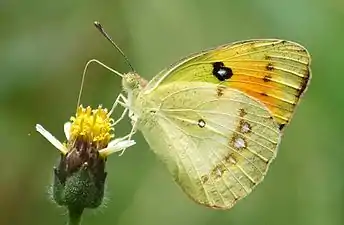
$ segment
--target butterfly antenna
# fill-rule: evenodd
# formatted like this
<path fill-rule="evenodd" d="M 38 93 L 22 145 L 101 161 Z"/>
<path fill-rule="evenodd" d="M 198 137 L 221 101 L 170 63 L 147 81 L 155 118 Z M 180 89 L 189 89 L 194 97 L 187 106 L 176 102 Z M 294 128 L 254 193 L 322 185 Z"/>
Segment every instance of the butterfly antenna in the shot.
<path fill-rule="evenodd" d="M 119 47 L 112 39 L 104 29 L 102 25 L 97 21 L 95 21 L 94 24 L 95 26 L 106 39 L 117 49 L 124 58 L 126 62 L 133 72 L 134 71 L 135 71 L 129 60 L 122 50 Z"/>

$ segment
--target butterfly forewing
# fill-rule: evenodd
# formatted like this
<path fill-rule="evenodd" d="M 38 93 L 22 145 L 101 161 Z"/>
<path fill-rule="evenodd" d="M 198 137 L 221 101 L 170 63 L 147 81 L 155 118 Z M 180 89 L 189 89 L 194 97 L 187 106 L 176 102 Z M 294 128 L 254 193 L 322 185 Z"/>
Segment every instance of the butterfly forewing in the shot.
<path fill-rule="evenodd" d="M 213 49 L 189 56 L 161 72 L 147 85 L 146 92 L 152 91 L 159 86 L 173 82 L 191 82 L 200 81 L 202 82 L 220 84 L 239 90 L 262 102 L 271 112 L 274 118 L 282 130 L 292 117 L 295 107 L 308 84 L 311 76 L 310 69 L 310 57 L 306 49 L 300 45 L 293 42 L 275 39 L 268 40 L 253 40 L 238 42 Z"/>
<path fill-rule="evenodd" d="M 187 194 L 197 202 L 215 208 L 230 208 L 240 199 L 246 196 L 264 177 L 271 162 L 276 156 L 280 135 L 279 127 L 265 105 L 242 92 L 224 85 L 200 82 L 185 82 L 181 81 L 160 85 L 153 92 L 146 94 L 145 98 L 149 105 L 141 105 L 143 120 L 140 121 L 139 128 L 152 149 L 167 166 L 176 181 Z"/>

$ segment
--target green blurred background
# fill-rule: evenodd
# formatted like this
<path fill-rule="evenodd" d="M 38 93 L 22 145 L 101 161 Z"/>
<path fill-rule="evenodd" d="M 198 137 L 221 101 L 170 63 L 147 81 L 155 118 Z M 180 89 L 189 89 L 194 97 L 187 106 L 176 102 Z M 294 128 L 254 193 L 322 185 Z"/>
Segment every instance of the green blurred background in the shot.
<path fill-rule="evenodd" d="M 119 157 L 115 155 L 109 158 L 107 166 L 108 175 L 107 198 L 104 207 L 94 211 L 85 211 L 83 225 L 127 224 L 156 225 L 218 225 L 222 224 L 243 225 L 325 225 L 344 224 L 344 187 L 342 134 L 344 106 L 343 86 L 344 82 L 343 70 L 344 2 L 340 0 L 292 0 L 284 1 L 262 0 L 215 0 L 211 1 L 189 0 L 171 0 L 71 1 L 45 1 L 41 0 L 23 1 L 0 0 L 0 68 L 1 72 L 0 93 L 1 104 L 0 117 L 1 155 L 0 162 L 0 225 L 60 225 L 66 222 L 64 209 L 57 207 L 50 201 L 48 191 L 52 175 L 52 169 L 59 156 L 58 151 L 34 130 L 35 123 L 40 123 L 63 142 L 63 123 L 74 114 L 82 71 L 87 60 L 96 58 L 121 72 L 129 70 L 120 54 L 103 38 L 93 26 L 93 20 L 99 20 L 127 55 L 136 69 L 144 77 L 149 79 L 164 67 L 188 54 L 232 41 L 254 38 L 281 38 L 296 41 L 306 46 L 312 56 L 313 81 L 283 139 L 278 156 L 264 182 L 248 197 L 241 201 L 229 211 L 217 211 L 195 204 L 173 183 L 172 178 L 150 150 L 140 133 L 134 136 L 138 144 Z M 100 66 L 93 64 L 87 72 L 82 104 L 96 106 L 100 103 L 109 108 L 120 90 L 120 79 Z M 120 136 L 129 132 L 129 124 L 126 120 L 117 127 L 116 134 Z"/>

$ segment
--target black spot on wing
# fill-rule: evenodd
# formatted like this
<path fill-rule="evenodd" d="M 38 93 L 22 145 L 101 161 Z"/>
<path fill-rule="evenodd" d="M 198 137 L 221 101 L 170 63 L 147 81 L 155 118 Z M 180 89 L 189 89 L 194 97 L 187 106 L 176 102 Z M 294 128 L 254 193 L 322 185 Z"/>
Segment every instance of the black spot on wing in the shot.
<path fill-rule="evenodd" d="M 284 128 L 286 124 L 279 124 L 279 130 L 283 130 L 283 128 Z"/>
<path fill-rule="evenodd" d="M 264 82 L 268 82 L 271 81 L 272 76 L 270 75 L 265 75 L 263 79 Z"/>
<path fill-rule="evenodd" d="M 310 71 L 308 68 L 307 73 L 302 81 L 300 85 L 300 89 L 297 94 L 297 97 L 300 97 L 304 92 L 308 85 L 310 77 Z"/>
<path fill-rule="evenodd" d="M 267 70 L 269 71 L 273 71 L 274 69 L 273 64 L 270 62 L 269 62 L 266 67 Z"/>
<path fill-rule="evenodd" d="M 232 77 L 233 73 L 231 68 L 225 66 L 223 62 L 216 62 L 214 63 L 213 64 L 213 69 L 212 74 L 220 81 L 224 81 Z"/>

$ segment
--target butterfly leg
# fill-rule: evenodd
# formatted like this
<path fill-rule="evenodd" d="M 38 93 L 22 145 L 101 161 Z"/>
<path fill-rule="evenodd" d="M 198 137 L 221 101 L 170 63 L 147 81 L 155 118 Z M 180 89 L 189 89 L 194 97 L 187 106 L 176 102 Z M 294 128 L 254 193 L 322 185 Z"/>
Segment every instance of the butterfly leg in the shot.
<path fill-rule="evenodd" d="M 134 123 L 130 132 L 130 133 L 125 136 L 116 139 L 110 142 L 107 148 L 105 148 L 99 151 L 100 153 L 101 154 L 106 156 L 115 152 L 122 151 L 120 155 L 121 156 L 127 148 L 135 144 L 135 140 L 131 140 L 132 136 L 136 133 L 136 123 Z M 111 115 L 117 106 L 120 105 L 125 108 L 122 114 L 112 125 L 113 126 L 114 126 L 122 120 L 128 112 L 128 110 L 130 114 L 130 111 L 128 107 L 128 100 L 123 94 L 119 94 L 114 103 L 110 111 L 109 111 L 108 115 Z"/>
<path fill-rule="evenodd" d="M 128 108 L 125 108 L 121 115 L 113 124 L 113 126 L 116 126 L 119 122 L 123 120 L 126 115 L 128 111 Z"/>
<path fill-rule="evenodd" d="M 125 106 L 126 105 L 128 101 L 125 96 L 121 93 L 117 96 L 117 97 L 115 101 L 112 106 L 111 110 L 109 111 L 108 115 L 111 115 L 112 114 L 114 110 L 117 106 L 119 104 L 123 106 Z"/>
<path fill-rule="evenodd" d="M 137 124 L 137 121 L 134 121 L 134 125 L 133 123 L 132 128 L 129 134 L 121 138 L 123 139 L 127 139 L 127 141 L 130 141 L 132 137 L 137 131 L 137 126 L 136 128 Z M 122 156 L 124 153 L 126 149 L 127 148 L 123 148 L 122 151 L 119 156 Z"/>
<path fill-rule="evenodd" d="M 134 127 L 133 127 L 131 131 L 128 135 L 125 136 L 111 141 L 106 148 L 99 150 L 100 155 L 105 156 L 107 156 L 113 153 L 121 151 L 120 157 L 128 147 L 130 147 L 136 143 L 134 140 L 131 140 L 132 135 L 135 134 L 136 130 Z"/>

